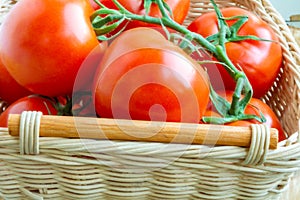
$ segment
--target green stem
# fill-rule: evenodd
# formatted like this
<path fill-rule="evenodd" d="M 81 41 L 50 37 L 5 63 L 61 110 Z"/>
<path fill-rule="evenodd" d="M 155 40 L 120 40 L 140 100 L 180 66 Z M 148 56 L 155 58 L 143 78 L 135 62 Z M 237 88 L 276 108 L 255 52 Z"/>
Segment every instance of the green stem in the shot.
<path fill-rule="evenodd" d="M 232 34 L 230 33 L 238 30 L 232 30 L 227 26 L 226 20 L 223 16 L 221 12 L 213 0 L 211 0 L 216 12 L 218 18 L 219 32 L 215 36 L 217 43 L 205 38 L 201 35 L 197 33 L 191 31 L 174 21 L 168 14 L 169 9 L 166 6 L 162 0 L 156 0 L 155 2 L 158 6 L 162 14 L 162 18 L 158 18 L 147 15 L 138 15 L 130 12 L 123 7 L 117 0 L 113 0 L 118 8 L 119 16 L 115 11 L 108 11 L 106 7 L 102 7 L 102 11 L 108 14 L 112 13 L 113 17 L 105 17 L 103 21 L 91 18 L 94 28 L 101 34 L 101 28 L 107 28 L 102 32 L 107 32 L 108 27 L 103 26 L 103 23 L 108 24 L 120 19 L 135 20 L 158 25 L 172 29 L 184 35 L 185 37 L 195 41 L 199 44 L 214 56 L 217 60 L 221 62 L 226 70 L 236 83 L 236 88 L 234 93 L 232 102 L 230 106 L 227 111 L 232 120 L 234 118 L 231 116 L 240 116 L 241 118 L 245 118 L 245 116 L 241 115 L 252 97 L 253 93 L 252 87 L 244 72 L 240 71 L 232 62 L 229 58 L 226 52 L 226 48 L 225 43 L 229 41 L 227 37 L 233 35 L 237 38 L 240 37 L 235 35 L 235 33 Z M 240 22 L 235 25 L 239 28 L 241 24 L 245 23 L 245 18 L 239 17 L 237 18 L 242 18 L 241 22 Z M 241 99 L 241 96 L 242 93 L 246 95 Z M 222 101 L 212 101 L 214 102 L 218 102 L 222 104 Z"/>
<path fill-rule="evenodd" d="M 162 18 L 169 19 L 171 19 L 167 12 L 166 11 L 164 3 L 160 0 L 156 1 L 159 8 L 161 12 L 162 16 Z"/>
<path fill-rule="evenodd" d="M 242 113 L 240 109 L 239 101 L 241 97 L 241 95 L 244 85 L 244 79 L 241 79 L 241 78 L 237 80 L 236 88 L 233 94 L 232 99 L 231 106 L 229 110 L 229 114 L 234 115 L 238 115 Z"/>

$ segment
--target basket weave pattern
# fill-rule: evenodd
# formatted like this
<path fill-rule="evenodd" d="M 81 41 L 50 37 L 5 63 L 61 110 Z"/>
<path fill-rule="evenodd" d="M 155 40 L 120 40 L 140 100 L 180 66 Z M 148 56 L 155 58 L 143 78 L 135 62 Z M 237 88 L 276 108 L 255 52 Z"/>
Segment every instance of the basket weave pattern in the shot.
<path fill-rule="evenodd" d="M 166 144 L 158 143 L 95 140 L 81 139 L 39 138 L 40 155 L 20 155 L 19 146 L 19 138 L 10 136 L 7 129 L 0 127 L 0 198 L 11 199 L 265 199 L 287 199 L 285 192 L 289 186 L 289 181 L 300 168 L 300 147 L 298 134 L 293 134 L 299 131 L 300 105 L 300 50 L 283 19 L 267 0 L 239 0 L 220 0 L 216 3 L 221 7 L 236 6 L 247 8 L 263 18 L 275 31 L 280 39 L 280 43 L 284 52 L 284 64 L 276 82 L 264 99 L 278 115 L 287 134 L 291 136 L 288 140 L 282 142 L 278 149 L 267 152 L 265 162 L 261 165 L 247 165 L 243 163 L 249 152 L 247 148 L 227 146 L 219 146 L 215 147 L 200 145 Z M 190 12 L 186 24 L 202 13 L 212 10 L 209 0 L 192 0 Z M 3 0 L 0 9 L 0 23 L 15 1 Z"/>

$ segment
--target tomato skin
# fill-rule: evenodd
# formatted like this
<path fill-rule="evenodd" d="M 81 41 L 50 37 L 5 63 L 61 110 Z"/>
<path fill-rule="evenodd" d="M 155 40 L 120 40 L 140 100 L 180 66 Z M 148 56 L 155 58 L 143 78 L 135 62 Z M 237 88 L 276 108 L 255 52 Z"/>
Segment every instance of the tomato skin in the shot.
<path fill-rule="evenodd" d="M 96 10 L 100 8 L 96 3 L 94 0 L 89 0 L 90 4 L 94 10 Z M 100 0 L 100 2 L 101 2 L 101 1 Z"/>
<path fill-rule="evenodd" d="M 72 93 L 73 84 L 81 64 L 91 51 L 99 45 L 98 41 L 89 20 L 89 17 L 93 10 L 89 3 L 83 0 L 20 0 L 11 10 L 3 24 L 0 33 L 0 42 L 2 47 L 0 53 L 1 58 L 8 71 L 18 83 L 34 93 L 50 96 L 68 95 Z"/>
<path fill-rule="evenodd" d="M 241 28 L 238 32 L 238 35 L 253 35 L 265 39 L 275 41 L 273 42 L 247 40 L 236 42 L 227 42 L 225 46 L 227 51 L 228 56 L 235 66 L 241 67 L 247 76 L 254 90 L 254 97 L 259 98 L 263 96 L 270 88 L 276 78 L 282 63 L 282 50 L 278 41 L 279 41 L 274 31 L 262 20 L 249 11 L 234 7 L 226 8 L 221 10 L 222 14 L 226 17 L 245 15 L 249 16 L 248 20 Z M 205 37 L 212 35 L 218 32 L 218 24 L 215 12 L 210 12 L 195 19 L 188 27 L 189 30 L 196 32 Z M 226 90 L 234 90 L 235 86 L 235 82 L 233 80 L 221 65 L 217 65 L 223 80 Z M 209 68 L 208 71 L 212 83 L 221 81 L 217 78 L 215 78 L 213 73 L 210 73 Z M 230 27 L 235 21 L 232 20 L 227 22 Z"/>
<path fill-rule="evenodd" d="M 9 114 L 20 114 L 24 111 L 40 111 L 45 115 L 56 115 L 57 111 L 52 101 L 43 97 L 36 95 L 32 95 L 30 96 L 22 97 L 10 105 L 0 116 L 0 127 L 7 127 L 8 120 Z"/>
<path fill-rule="evenodd" d="M 275 114 L 269 106 L 265 103 L 259 99 L 255 98 L 252 98 L 246 108 L 244 113 L 247 114 L 260 116 L 260 112 L 263 114 L 266 119 L 265 123 L 268 127 L 275 128 L 278 130 L 279 141 L 285 140 L 287 138 L 279 120 Z M 229 123 L 224 124 L 226 125 L 231 126 L 243 126 L 247 127 L 251 125 L 252 124 L 259 124 L 261 123 L 256 120 L 241 120 L 233 122 Z M 214 109 L 212 105 L 206 112 L 204 116 L 211 116 L 220 117 L 220 116 Z M 232 100 L 232 96 L 233 92 L 231 91 L 228 91 L 224 92 L 220 92 L 219 94 L 231 102 Z"/>
<path fill-rule="evenodd" d="M 1 98 L 9 104 L 10 104 L 22 97 L 28 96 L 32 93 L 26 89 L 16 82 L 15 80 L 9 73 L 1 61 L 0 59 L 0 98 Z"/>
<path fill-rule="evenodd" d="M 184 53 L 181 49 L 165 39 L 163 35 L 153 29 L 147 28 L 136 28 L 127 31 L 118 36 L 107 50 L 95 76 L 94 88 L 93 93 L 94 93 L 95 109 L 98 115 L 102 117 L 144 120 L 198 122 L 199 118 L 205 111 L 209 98 L 209 88 L 207 76 L 202 68 L 193 60 Z"/>
<path fill-rule="evenodd" d="M 190 5 L 190 0 L 165 0 L 165 1 L 169 6 L 172 11 L 173 17 L 173 18 L 177 23 L 182 24 L 184 21 L 188 13 Z M 118 0 L 118 2 L 122 5 L 129 11 L 135 14 L 141 15 L 145 15 L 146 13 L 144 6 L 144 0 Z M 148 27 L 157 26 L 152 24 L 137 21 L 133 21 L 128 24 L 128 25 L 126 29 L 129 29 L 137 27 Z M 161 14 L 159 9 L 157 5 L 156 4 L 152 4 L 150 9 L 149 16 L 156 17 L 161 17 Z M 107 7 L 113 9 L 117 9 L 117 8 L 111 0 L 100 0 L 100 2 L 104 4 Z M 90 0 L 90 2 L 94 9 L 99 9 L 99 6 L 93 1 L 95 0 Z"/>
<path fill-rule="evenodd" d="M 175 21 L 181 25 L 184 21 L 186 17 L 189 10 L 190 2 L 190 0 L 165 0 L 165 1 L 169 6 L 172 11 L 174 21 Z M 143 5 L 145 1 L 138 0 L 140 1 L 135 1 L 121 0 L 120 3 L 125 6 L 128 5 L 129 12 L 130 11 L 140 15 L 144 15 L 147 13 L 146 12 Z M 157 17 L 161 17 L 161 14 L 159 8 L 156 4 L 152 4 L 150 9 L 149 16 Z M 130 28 L 145 26 L 154 26 L 152 25 L 137 21 L 133 21 L 127 26 Z"/>
<path fill-rule="evenodd" d="M 117 8 L 112 0 L 99 0 L 99 2 L 100 2 L 107 7 L 113 9 L 117 9 Z M 93 8 L 95 10 L 99 9 L 101 7 L 93 0 L 89 0 L 90 4 Z"/>

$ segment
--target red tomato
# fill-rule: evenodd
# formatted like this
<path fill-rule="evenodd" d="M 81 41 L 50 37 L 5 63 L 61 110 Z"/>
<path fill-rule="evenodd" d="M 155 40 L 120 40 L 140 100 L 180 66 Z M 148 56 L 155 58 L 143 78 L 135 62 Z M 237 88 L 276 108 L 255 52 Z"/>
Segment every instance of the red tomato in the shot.
<path fill-rule="evenodd" d="M 276 42 L 262 41 L 246 40 L 238 42 L 227 42 L 226 45 L 227 54 L 235 66 L 242 68 L 252 85 L 254 92 L 254 97 L 258 98 L 264 95 L 269 90 L 278 74 L 282 61 L 282 51 L 275 32 L 270 28 L 268 24 L 251 12 L 235 7 L 231 7 L 220 10 L 225 17 L 239 16 L 244 15 L 248 16 L 248 20 L 241 28 L 238 32 L 238 35 L 253 35 L 265 39 L 274 41 Z M 194 20 L 188 27 L 189 30 L 196 32 L 206 37 L 210 36 L 218 32 L 218 24 L 215 12 L 209 12 L 211 13 L 204 14 Z M 234 90 L 235 86 L 235 82 L 233 80 L 225 70 L 223 66 L 217 65 L 222 76 L 225 87 L 229 90 Z M 213 73 L 208 68 L 208 72 L 212 83 L 220 82 L 219 77 L 215 78 Z M 226 21 L 230 27 L 237 20 Z"/>
<path fill-rule="evenodd" d="M 93 8 L 95 10 L 99 9 L 100 8 L 94 0 L 89 0 L 90 4 Z M 112 0 L 111 2 L 113 2 Z M 100 0 L 100 2 L 101 2 L 101 1 Z"/>
<path fill-rule="evenodd" d="M 1 61 L 0 59 L 0 98 L 1 98 L 9 104 L 10 104 L 22 97 L 27 96 L 30 94 L 32 93 L 17 83 L 15 80 L 9 73 Z"/>
<path fill-rule="evenodd" d="M 252 98 L 246 108 L 244 113 L 247 114 L 260 116 L 260 112 L 263 114 L 266 119 L 266 120 L 265 124 L 269 127 L 278 129 L 279 141 L 286 139 L 286 136 L 279 120 L 275 114 L 269 106 L 259 99 L 255 98 Z M 241 120 L 237 121 L 225 124 L 225 125 L 232 126 L 249 126 L 252 124 L 257 124 L 261 123 L 256 120 Z M 220 116 L 211 106 L 206 112 L 204 116 L 213 116 L 220 117 Z M 234 94 L 230 91 L 226 91 L 226 94 L 222 93 L 220 95 L 224 97 L 226 97 L 227 100 L 231 102 L 232 100 L 232 94 Z"/>
<path fill-rule="evenodd" d="M 188 13 L 190 5 L 190 0 L 165 0 L 166 4 L 167 3 L 171 10 L 173 15 L 173 19 L 181 25 L 184 21 Z M 118 0 L 118 2 L 122 5 L 129 11 L 135 14 L 143 15 L 147 14 L 146 13 L 144 6 L 144 0 Z M 155 17 L 161 17 L 161 15 L 160 11 L 158 7 L 154 2 L 151 6 L 150 10 L 149 15 Z M 127 29 L 144 26 L 155 26 L 152 24 L 150 24 L 137 21 L 133 21 L 128 24 L 128 25 Z M 113 9 L 117 9 L 117 8 L 111 0 L 100 0 L 100 2 L 104 4 L 107 7 Z M 99 9 L 99 6 L 93 1 L 95 0 L 90 0 L 90 2 L 94 9 Z"/>
<path fill-rule="evenodd" d="M 117 9 L 117 8 L 112 0 L 99 0 L 99 2 L 100 2 L 106 6 L 107 7 L 113 9 Z M 100 6 L 94 1 L 96 0 L 89 0 L 90 3 L 94 10 L 96 10 L 100 8 Z"/>
<path fill-rule="evenodd" d="M 205 111 L 209 98 L 209 86 L 206 74 L 200 65 L 188 56 L 178 47 L 167 40 L 156 30 L 149 28 L 136 28 L 124 32 L 113 41 L 107 50 L 95 76 L 94 89 L 93 91 L 95 103 L 95 109 L 98 115 L 102 117 L 149 120 L 170 121 L 199 122 L 198 121 Z"/>
<path fill-rule="evenodd" d="M 54 106 L 54 102 L 46 98 L 40 96 L 34 95 L 30 96 L 27 96 L 20 99 L 11 104 L 0 116 L 0 127 L 7 127 L 8 120 L 9 114 L 20 114 L 24 111 L 40 111 L 45 115 L 55 115 L 57 114 L 57 110 Z"/>
<path fill-rule="evenodd" d="M 93 49 L 99 45 L 96 35 L 91 25 L 89 18 L 93 10 L 88 1 L 76 0 L 20 0 L 12 9 L 3 23 L 0 33 L 0 42 L 3 47 L 0 52 L 1 59 L 9 72 L 16 81 L 34 93 L 42 94 L 46 96 L 55 96 L 71 94 L 77 73 L 83 62 Z"/>

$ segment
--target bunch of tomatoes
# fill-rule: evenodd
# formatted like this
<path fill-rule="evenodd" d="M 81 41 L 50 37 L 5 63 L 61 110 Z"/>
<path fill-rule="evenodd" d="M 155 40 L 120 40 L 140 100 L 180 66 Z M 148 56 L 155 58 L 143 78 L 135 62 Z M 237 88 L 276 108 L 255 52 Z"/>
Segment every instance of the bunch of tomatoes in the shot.
<path fill-rule="evenodd" d="M 212 57 L 207 61 L 207 53 L 197 57 L 189 55 L 181 48 L 168 39 L 168 28 L 135 20 L 122 21 L 115 31 L 116 35 L 109 40 L 103 41 L 98 36 L 91 22 L 90 17 L 100 6 L 93 0 L 19 0 L 8 14 L 0 29 L 0 97 L 9 103 L 9 107 L 0 115 L 0 126 L 7 126 L 8 115 L 12 113 L 20 113 L 25 110 L 36 110 L 41 111 L 45 114 L 102 117 L 141 120 L 151 120 L 196 123 L 203 123 L 202 116 L 219 116 L 209 98 L 211 86 L 221 95 L 230 102 L 236 84 L 221 65 Z M 249 20 L 238 30 L 239 35 L 253 35 L 270 41 L 245 40 L 226 42 L 226 52 L 231 61 L 245 73 L 253 88 L 254 95 L 244 112 L 248 114 L 258 115 L 262 113 L 266 119 L 266 124 L 279 130 L 279 140 L 285 139 L 284 133 L 278 119 L 271 109 L 259 99 L 269 90 L 277 76 L 282 62 L 282 52 L 275 33 L 264 21 L 251 12 L 235 7 L 229 7 L 221 10 L 224 17 L 233 19 L 228 21 L 229 27 L 236 22 L 234 16 L 246 15 Z M 218 21 L 214 10 L 198 17 L 187 26 L 188 30 L 198 33 L 204 37 L 208 37 L 218 32 Z M 161 17 L 162 13 L 156 4 L 152 3 L 149 10 L 145 10 L 145 1 L 131 0 L 118 0 L 119 4 L 134 14 Z M 164 0 L 168 6 L 170 17 L 179 24 L 183 23 L 189 11 L 190 0 Z M 248 126 L 252 123 L 260 123 L 254 120 L 240 120 L 226 124 L 234 126 Z M 111 9 L 120 9 L 114 1 L 99 0 L 105 7 Z"/>

